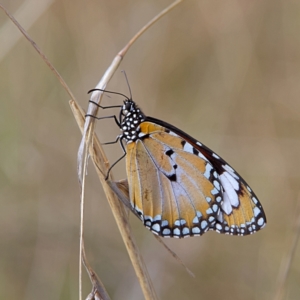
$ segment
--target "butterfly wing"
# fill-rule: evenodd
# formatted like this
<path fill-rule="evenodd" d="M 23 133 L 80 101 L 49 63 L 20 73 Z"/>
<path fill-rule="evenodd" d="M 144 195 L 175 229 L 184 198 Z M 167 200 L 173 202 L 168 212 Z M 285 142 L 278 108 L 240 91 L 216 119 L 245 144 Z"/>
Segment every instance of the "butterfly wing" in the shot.
<path fill-rule="evenodd" d="M 167 237 L 182 237 L 200 235 L 209 230 L 235 235 L 244 235 L 251 234 L 265 226 L 266 218 L 262 206 L 255 195 L 245 181 L 222 159 L 208 148 L 178 129 L 167 123 L 148 117 L 146 122 L 141 123 L 140 139 L 133 143 L 129 143 L 127 147 L 127 173 L 129 181 L 131 204 L 140 216 L 146 227 L 155 233 Z"/>
<path fill-rule="evenodd" d="M 212 165 L 200 152 L 196 155 L 187 151 L 189 146 L 183 138 L 152 122 L 147 122 L 140 123 L 140 138 L 134 142 L 127 144 L 126 163 L 130 194 L 131 204 L 139 215 L 145 226 L 156 234 L 166 237 L 183 237 L 201 235 L 216 225 L 223 200 L 221 182 L 216 171 Z"/>
<path fill-rule="evenodd" d="M 217 218 L 217 221 L 211 229 L 221 233 L 227 233 L 235 235 L 244 235 L 251 234 L 263 228 L 266 224 L 266 217 L 262 206 L 253 191 L 241 176 L 229 165 L 225 161 L 204 145 L 200 146 L 198 142 L 191 140 L 190 142 L 194 144 L 197 149 L 202 152 L 217 170 L 222 185 L 223 195 L 223 201 L 220 212 Z"/>
<path fill-rule="evenodd" d="M 217 174 L 217 178 L 221 184 L 221 194 L 222 200 L 220 209 L 218 212 L 216 221 L 210 227 L 210 229 L 222 233 L 237 235 L 244 235 L 251 234 L 263 228 L 266 224 L 266 217 L 262 206 L 254 193 L 242 177 L 229 165 L 220 157 L 207 147 L 176 127 L 162 121 L 147 116 L 147 121 L 162 126 L 166 132 L 175 137 L 177 136 L 182 138 L 184 142 L 184 150 L 207 160 L 211 165 Z"/>

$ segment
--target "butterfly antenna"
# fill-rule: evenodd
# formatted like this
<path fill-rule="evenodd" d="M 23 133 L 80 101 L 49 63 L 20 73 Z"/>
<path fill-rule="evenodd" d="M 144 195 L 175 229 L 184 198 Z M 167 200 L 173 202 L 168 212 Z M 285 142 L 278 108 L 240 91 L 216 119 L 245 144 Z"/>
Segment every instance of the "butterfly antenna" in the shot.
<path fill-rule="evenodd" d="M 123 94 L 122 93 L 110 91 L 96 88 L 97 89 L 92 89 L 88 91 L 88 94 L 95 91 L 101 91 L 105 93 L 108 93 L 120 95 L 124 97 L 128 100 L 130 100 L 130 98 Z"/>
<path fill-rule="evenodd" d="M 120 71 L 123 72 L 124 75 L 127 83 L 130 95 L 130 99 L 132 100 L 132 94 L 128 79 L 127 75 L 125 71 L 125 70 Z"/>

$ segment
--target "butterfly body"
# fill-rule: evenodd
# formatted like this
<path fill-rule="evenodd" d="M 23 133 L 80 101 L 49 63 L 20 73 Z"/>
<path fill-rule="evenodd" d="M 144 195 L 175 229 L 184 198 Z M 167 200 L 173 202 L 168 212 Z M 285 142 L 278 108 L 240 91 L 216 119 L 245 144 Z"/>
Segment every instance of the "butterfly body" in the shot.
<path fill-rule="evenodd" d="M 245 181 L 220 157 L 204 145 L 174 126 L 162 121 L 145 115 L 131 99 L 125 100 L 120 112 L 119 123 L 121 131 L 120 139 L 126 141 L 126 168 L 128 180 L 131 205 L 147 228 L 156 234 L 165 237 L 174 237 L 178 238 L 201 235 L 210 230 L 233 235 L 246 235 L 254 233 L 265 226 L 266 218 L 262 206 L 255 195 Z"/>

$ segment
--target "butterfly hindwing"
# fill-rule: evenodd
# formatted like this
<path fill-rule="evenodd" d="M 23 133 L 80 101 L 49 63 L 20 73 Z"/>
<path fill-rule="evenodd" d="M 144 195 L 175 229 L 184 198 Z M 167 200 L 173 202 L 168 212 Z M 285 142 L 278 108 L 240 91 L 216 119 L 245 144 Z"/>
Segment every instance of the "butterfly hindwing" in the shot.
<path fill-rule="evenodd" d="M 151 122 L 142 122 L 140 126 L 141 138 L 134 142 L 127 144 L 127 171 L 129 183 L 131 203 L 133 207 L 139 214 L 145 226 L 157 234 L 166 237 L 180 237 L 201 235 L 215 225 L 222 201 L 221 183 L 216 172 L 210 162 L 201 155 L 196 155 L 187 151 L 187 145 L 184 139 L 167 131 L 165 127 L 157 125 Z"/>

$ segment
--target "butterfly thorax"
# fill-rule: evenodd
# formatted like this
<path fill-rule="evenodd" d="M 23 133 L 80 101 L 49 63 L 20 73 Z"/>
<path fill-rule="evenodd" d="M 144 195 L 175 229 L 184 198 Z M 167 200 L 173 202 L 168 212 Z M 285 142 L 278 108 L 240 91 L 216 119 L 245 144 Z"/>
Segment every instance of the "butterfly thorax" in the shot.
<path fill-rule="evenodd" d="M 141 110 L 138 107 L 134 101 L 130 100 L 125 100 L 121 112 L 121 124 L 122 136 L 128 143 L 136 141 L 139 137 L 140 128 L 140 124 L 145 120 L 145 116 Z"/>

